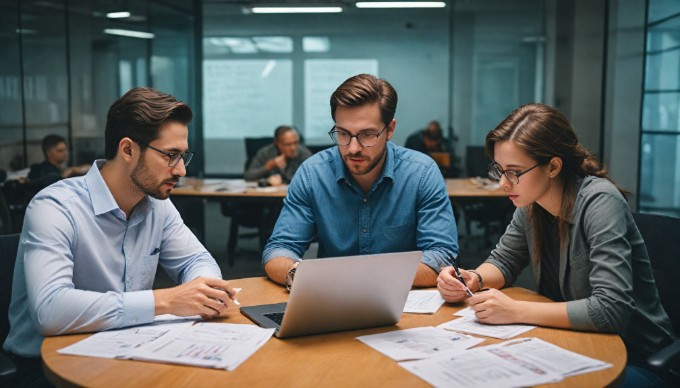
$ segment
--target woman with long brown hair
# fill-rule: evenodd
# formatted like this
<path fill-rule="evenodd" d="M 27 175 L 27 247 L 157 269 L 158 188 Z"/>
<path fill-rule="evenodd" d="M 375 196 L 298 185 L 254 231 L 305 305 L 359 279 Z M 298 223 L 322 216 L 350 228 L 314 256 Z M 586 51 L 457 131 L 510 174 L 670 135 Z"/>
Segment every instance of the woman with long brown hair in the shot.
<path fill-rule="evenodd" d="M 517 209 L 509 226 L 487 260 L 474 270 L 460 270 L 462 278 L 474 293 L 486 286 L 490 290 L 470 296 L 469 303 L 481 322 L 493 324 L 522 323 L 571 329 L 619 333 L 625 343 L 630 357 L 624 384 L 630 383 L 639 386 L 661 382 L 661 376 L 641 365 L 649 354 L 672 342 L 674 335 L 669 319 L 660 303 L 644 242 L 635 224 L 622 190 L 607 176 L 607 170 L 580 144 L 570 122 L 557 110 L 544 104 L 529 104 L 519 107 L 486 136 L 485 149 L 492 162 L 489 168 L 489 177 L 497 180 Z M 558 303 L 515 301 L 496 289 L 511 285 L 528 264 L 532 267 L 538 292 Z M 438 276 L 438 289 L 447 302 L 458 302 L 468 298 L 463 285 L 457 280 L 452 267 L 445 267 Z"/>

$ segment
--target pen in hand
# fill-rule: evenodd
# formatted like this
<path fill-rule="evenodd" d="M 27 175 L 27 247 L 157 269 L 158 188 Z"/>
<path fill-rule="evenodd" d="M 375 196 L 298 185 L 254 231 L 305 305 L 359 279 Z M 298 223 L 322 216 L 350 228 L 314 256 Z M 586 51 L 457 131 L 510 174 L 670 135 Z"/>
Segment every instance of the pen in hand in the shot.
<path fill-rule="evenodd" d="M 232 302 L 236 305 L 240 306 L 241 305 L 239 301 L 238 301 L 235 296 L 240 290 L 241 292 L 241 288 L 234 288 L 234 294 L 230 293 L 228 293 L 228 294 L 232 300 Z"/>
<path fill-rule="evenodd" d="M 240 289 L 242 288 L 234 288 L 234 293 L 229 292 L 224 289 L 219 287 L 216 287 L 214 288 L 223 291 L 225 291 L 234 304 L 240 306 L 240 302 L 235 298 L 236 293 L 237 293 L 242 290 Z M 221 300 L 220 303 L 222 303 Z"/>
<path fill-rule="evenodd" d="M 466 284 L 466 283 L 461 274 L 459 270 L 458 266 L 454 265 L 453 267 L 457 278 L 462 284 L 466 293 L 469 296 L 467 297 L 471 297 L 474 295 L 473 294 Z"/>

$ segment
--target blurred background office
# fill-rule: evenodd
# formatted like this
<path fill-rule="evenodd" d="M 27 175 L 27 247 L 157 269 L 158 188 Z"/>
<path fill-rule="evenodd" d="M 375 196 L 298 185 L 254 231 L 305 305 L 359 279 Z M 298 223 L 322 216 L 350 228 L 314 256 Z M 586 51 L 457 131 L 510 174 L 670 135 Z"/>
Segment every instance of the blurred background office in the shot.
<path fill-rule="evenodd" d="M 326 132 L 332 127 L 328 101 L 332 90 L 350 75 L 367 71 L 390 81 L 400 94 L 394 143 L 403 146 L 409 134 L 431 120 L 440 122 L 446 138 L 456 138 L 454 152 L 464 164 L 466 148 L 483 144 L 484 135 L 521 103 L 536 101 L 555 105 L 571 120 L 584 144 L 608 166 L 614 179 L 631 192 L 631 206 L 642 211 L 680 216 L 680 2 L 675 0 L 447 0 L 430 8 L 367 8 L 353 1 L 304 0 L 279 4 L 288 12 L 291 6 L 329 7 L 330 13 L 258 13 L 259 0 L 126 0 L 8 0 L 0 3 L 0 159 L 0 168 L 10 173 L 42 160 L 40 140 L 53 132 L 67 138 L 72 166 L 90 160 L 102 152 L 105 116 L 111 102 L 133 86 L 147 85 L 172 94 L 189 104 L 197 114 L 190 131 L 190 147 L 197 153 L 188 175 L 208 177 L 241 177 L 246 157 L 244 137 L 271 136 L 271 129 L 283 122 L 295 125 L 309 147 L 331 144 Z"/>

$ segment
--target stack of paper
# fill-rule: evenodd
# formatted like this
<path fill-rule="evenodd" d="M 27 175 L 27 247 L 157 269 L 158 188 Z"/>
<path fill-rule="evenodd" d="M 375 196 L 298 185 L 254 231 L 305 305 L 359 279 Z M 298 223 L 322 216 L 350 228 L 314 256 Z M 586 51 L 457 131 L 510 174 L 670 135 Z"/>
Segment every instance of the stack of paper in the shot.
<path fill-rule="evenodd" d="M 477 320 L 472 309 L 468 307 L 454 314 L 460 316 L 460 318 L 444 323 L 438 326 L 443 329 L 473 334 L 502 339 L 507 339 L 511 338 L 535 328 L 537 326 L 516 324 L 498 325 L 491 325 L 482 323 Z"/>
<path fill-rule="evenodd" d="M 181 364 L 231 370 L 237 367 L 268 341 L 275 329 L 264 329 L 253 325 L 206 322 L 182 322 L 150 325 L 97 333 L 81 341 L 57 351 L 64 354 L 110 358 L 132 359 Z"/>
<path fill-rule="evenodd" d="M 397 361 L 420 359 L 444 354 L 459 353 L 484 341 L 483 339 L 473 337 L 462 334 L 448 332 L 444 330 L 431 327 L 420 327 L 411 329 L 394 331 L 385 333 L 357 337 L 357 339 L 372 347 L 376 350 Z"/>
<path fill-rule="evenodd" d="M 609 368 L 610 364 L 571 352 L 536 338 L 523 338 L 494 345 L 486 346 L 451 355 L 434 357 L 422 360 L 400 363 L 399 365 L 435 386 L 459 387 L 521 387 L 561 381 L 564 377 Z"/>
<path fill-rule="evenodd" d="M 435 313 L 438 309 L 445 301 L 437 290 L 411 290 L 409 293 L 403 312 L 406 313 L 412 313 L 431 314 Z"/>

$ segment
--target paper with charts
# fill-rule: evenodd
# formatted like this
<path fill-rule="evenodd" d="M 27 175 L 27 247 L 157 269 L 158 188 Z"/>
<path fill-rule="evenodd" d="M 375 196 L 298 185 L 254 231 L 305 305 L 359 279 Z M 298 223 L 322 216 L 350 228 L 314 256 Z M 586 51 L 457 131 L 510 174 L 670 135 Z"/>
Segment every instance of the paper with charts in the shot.
<path fill-rule="evenodd" d="M 356 339 L 362 342 L 389 357 L 397 361 L 420 359 L 444 354 L 457 353 L 463 351 L 484 341 L 484 339 L 474 337 L 463 334 L 451 332 L 433 327 L 421 327 L 417 328 L 400 330 L 378 334 L 357 337 Z"/>
<path fill-rule="evenodd" d="M 434 314 L 445 301 L 441 296 L 438 290 L 410 290 L 403 312 L 406 313 Z"/>
<path fill-rule="evenodd" d="M 231 370 L 236 368 L 269 340 L 274 333 L 274 329 L 265 329 L 249 324 L 236 324 L 209 322 L 179 322 L 148 325 L 97 333 L 85 339 L 57 351 L 62 354 L 110 358 L 132 359 Z"/>
<path fill-rule="evenodd" d="M 560 381 L 565 377 L 586 373 L 609 368 L 611 364 L 572 352 L 536 338 L 523 338 L 486 346 L 451 355 L 438 356 L 416 361 L 402 362 L 398 364 L 432 385 L 439 387 L 463 387 L 467 388 L 484 387 L 493 387 L 497 388 L 530 386 Z"/>
<path fill-rule="evenodd" d="M 460 318 L 441 324 L 437 327 L 448 330 L 473 334 L 502 339 L 507 339 L 511 338 L 535 328 L 537 326 L 516 324 L 498 325 L 486 324 L 479 322 L 476 318 L 473 310 L 468 307 L 454 314 L 460 316 Z"/>

